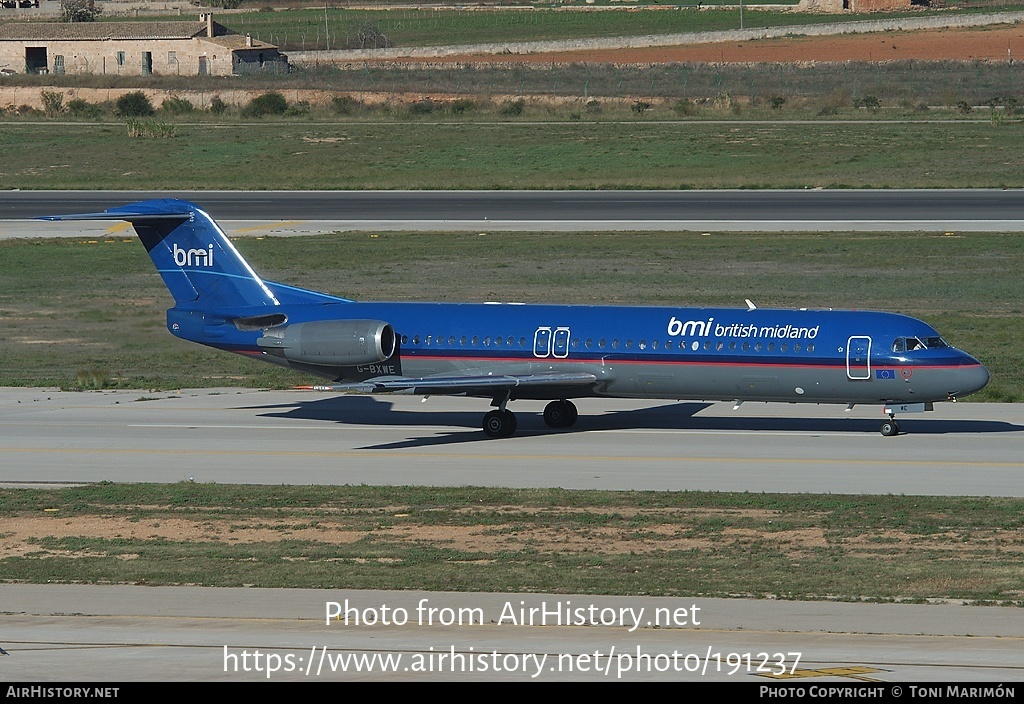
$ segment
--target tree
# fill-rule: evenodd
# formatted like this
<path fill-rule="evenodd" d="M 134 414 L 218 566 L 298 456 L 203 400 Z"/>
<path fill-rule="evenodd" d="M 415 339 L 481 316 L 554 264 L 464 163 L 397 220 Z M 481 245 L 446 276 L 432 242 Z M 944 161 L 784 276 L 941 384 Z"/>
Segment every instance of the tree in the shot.
<path fill-rule="evenodd" d="M 96 20 L 102 9 L 95 4 L 94 0 L 61 0 L 60 4 L 61 18 L 61 22 L 90 22 Z"/>

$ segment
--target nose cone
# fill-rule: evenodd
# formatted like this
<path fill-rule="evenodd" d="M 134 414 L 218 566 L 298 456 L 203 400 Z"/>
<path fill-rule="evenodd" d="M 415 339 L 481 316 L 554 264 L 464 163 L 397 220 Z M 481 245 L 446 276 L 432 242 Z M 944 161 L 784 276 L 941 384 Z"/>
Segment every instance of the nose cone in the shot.
<path fill-rule="evenodd" d="M 956 379 L 958 389 L 955 396 L 963 396 L 977 392 L 986 386 L 990 377 L 988 370 L 979 362 L 970 357 L 972 363 L 966 363 L 961 365 L 958 369 Z"/>

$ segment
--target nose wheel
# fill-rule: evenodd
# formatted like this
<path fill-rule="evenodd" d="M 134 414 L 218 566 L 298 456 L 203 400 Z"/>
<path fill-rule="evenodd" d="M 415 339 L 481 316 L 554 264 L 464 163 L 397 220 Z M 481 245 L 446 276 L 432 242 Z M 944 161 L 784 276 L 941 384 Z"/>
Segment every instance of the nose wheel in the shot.
<path fill-rule="evenodd" d="M 897 436 L 900 432 L 900 427 L 897 421 L 892 416 L 889 419 L 881 424 L 880 431 L 883 436 L 890 437 Z"/>
<path fill-rule="evenodd" d="M 578 412 L 575 406 L 572 402 L 563 399 L 550 402 L 545 408 L 543 415 L 544 421 L 549 427 L 556 428 L 566 428 L 574 425 L 578 417 Z"/>

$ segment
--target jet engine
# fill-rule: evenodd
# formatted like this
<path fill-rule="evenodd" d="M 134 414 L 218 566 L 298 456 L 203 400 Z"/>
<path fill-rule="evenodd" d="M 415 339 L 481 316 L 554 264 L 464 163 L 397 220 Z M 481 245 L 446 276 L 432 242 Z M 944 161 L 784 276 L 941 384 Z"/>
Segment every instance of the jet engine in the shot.
<path fill-rule="evenodd" d="M 396 350 L 396 340 L 394 330 L 390 324 L 374 320 L 329 320 L 290 324 L 266 330 L 256 342 L 266 353 L 280 357 L 292 362 L 325 366 L 351 366 L 376 363 L 389 359 Z"/>

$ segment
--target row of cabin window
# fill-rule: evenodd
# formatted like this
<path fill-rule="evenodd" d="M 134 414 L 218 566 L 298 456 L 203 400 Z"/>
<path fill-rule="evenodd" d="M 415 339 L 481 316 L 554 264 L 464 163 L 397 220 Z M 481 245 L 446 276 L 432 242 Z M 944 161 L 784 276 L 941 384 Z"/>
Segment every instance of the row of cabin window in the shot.
<path fill-rule="evenodd" d="M 777 350 L 784 353 L 789 351 L 789 342 L 782 342 L 777 345 L 774 341 L 764 343 L 759 341 L 752 343 L 748 341 L 713 342 L 705 341 L 701 347 L 706 351 L 723 351 L 727 349 L 731 352 L 739 351 L 773 352 Z M 482 341 L 477 335 L 471 338 L 450 336 L 446 339 L 448 347 L 478 346 Z M 620 341 L 614 338 L 609 345 L 606 339 L 600 339 L 595 343 L 591 337 L 582 342 L 586 349 L 619 349 Z M 513 336 L 492 338 L 488 336 L 482 339 L 483 346 L 514 347 L 517 343 Z M 436 346 L 441 347 L 445 346 L 444 336 L 426 336 L 422 339 L 418 334 L 412 337 L 413 345 Z M 684 351 L 690 348 L 685 340 L 666 340 L 663 345 L 665 350 L 679 349 Z M 793 342 L 792 352 L 801 352 L 803 348 L 809 353 L 813 353 L 815 348 L 813 343 L 808 343 L 805 348 L 798 342 Z M 520 337 L 517 344 L 521 348 L 528 349 L 528 338 Z M 639 350 L 648 350 L 648 341 L 642 340 L 636 345 Z M 652 340 L 649 348 L 656 351 L 661 345 L 659 340 Z M 622 346 L 626 349 L 633 349 L 634 341 L 628 338 Z M 578 349 L 581 342 L 579 338 L 574 338 L 571 342 L 572 347 Z M 409 344 L 409 336 L 403 335 L 401 339 L 403 345 Z"/>

